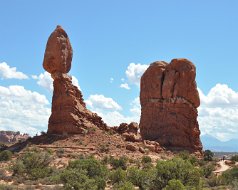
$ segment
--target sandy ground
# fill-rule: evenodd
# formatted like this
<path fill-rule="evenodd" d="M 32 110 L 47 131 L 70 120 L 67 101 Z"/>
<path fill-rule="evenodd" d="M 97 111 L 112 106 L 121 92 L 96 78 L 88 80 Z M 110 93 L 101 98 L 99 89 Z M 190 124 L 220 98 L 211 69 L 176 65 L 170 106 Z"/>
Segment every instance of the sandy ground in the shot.
<path fill-rule="evenodd" d="M 224 161 L 222 160 L 217 163 L 219 166 L 219 168 L 218 169 L 214 171 L 214 173 L 219 175 L 220 174 L 225 171 L 231 168 L 231 167 L 225 164 L 225 159 Z"/>

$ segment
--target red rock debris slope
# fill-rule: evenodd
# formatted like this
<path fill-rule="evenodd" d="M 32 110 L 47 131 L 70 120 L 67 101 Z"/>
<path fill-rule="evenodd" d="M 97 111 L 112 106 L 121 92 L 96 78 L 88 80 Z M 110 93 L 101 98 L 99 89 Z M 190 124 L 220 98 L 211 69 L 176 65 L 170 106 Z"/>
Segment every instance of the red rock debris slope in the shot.
<path fill-rule="evenodd" d="M 140 93 L 141 111 L 140 130 L 142 138 L 147 140 L 151 140 L 159 142 L 161 146 L 177 150 L 183 150 L 196 151 L 200 152 L 202 149 L 202 145 L 200 139 L 200 132 L 197 117 L 198 114 L 197 109 L 200 105 L 200 101 L 195 80 L 196 74 L 196 69 L 193 63 L 185 59 L 173 59 L 170 64 L 161 61 L 152 63 L 148 69 L 146 70 L 141 79 L 141 89 Z"/>

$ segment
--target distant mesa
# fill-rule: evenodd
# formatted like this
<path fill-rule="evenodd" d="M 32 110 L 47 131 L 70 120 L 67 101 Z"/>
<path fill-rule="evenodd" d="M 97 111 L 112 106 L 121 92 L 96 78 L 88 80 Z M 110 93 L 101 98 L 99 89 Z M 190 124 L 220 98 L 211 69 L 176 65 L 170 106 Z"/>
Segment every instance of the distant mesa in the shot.
<path fill-rule="evenodd" d="M 20 132 L 6 131 L 0 131 L 0 143 L 7 143 L 5 144 L 11 143 L 9 144 L 14 143 L 21 142 L 27 140 L 30 136 L 27 134 L 21 134 Z"/>
<path fill-rule="evenodd" d="M 47 43 L 44 58 L 43 65 L 44 69 L 50 73 L 54 81 L 53 84 L 54 88 L 52 102 L 52 113 L 49 119 L 48 128 L 48 133 L 55 134 L 71 134 L 84 133 L 88 128 L 93 127 L 97 127 L 105 129 L 107 128 L 106 124 L 102 120 L 97 114 L 87 110 L 85 105 L 81 91 L 77 87 L 72 84 L 72 78 L 67 73 L 70 71 L 72 58 L 73 56 L 73 51 L 67 34 L 61 26 L 57 26 L 57 27 L 50 36 Z"/>
<path fill-rule="evenodd" d="M 146 140 L 150 140 L 159 142 L 161 146 L 177 150 L 202 151 L 202 145 L 200 139 L 200 132 L 197 117 L 198 113 L 197 110 L 200 104 L 199 96 L 195 79 L 196 75 L 196 69 L 193 63 L 186 59 L 173 59 L 170 64 L 160 61 L 152 63 L 148 69 L 146 70 L 141 79 L 141 88 L 140 95 L 141 109 L 140 130 L 142 138 Z"/>

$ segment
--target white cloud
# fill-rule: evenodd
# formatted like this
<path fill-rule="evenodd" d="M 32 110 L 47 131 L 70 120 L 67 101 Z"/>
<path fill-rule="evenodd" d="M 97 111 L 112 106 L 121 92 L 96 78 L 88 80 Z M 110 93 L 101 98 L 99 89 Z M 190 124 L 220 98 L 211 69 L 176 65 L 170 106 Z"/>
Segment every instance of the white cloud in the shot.
<path fill-rule="evenodd" d="M 129 116 L 126 116 L 119 112 L 122 110 L 121 106 L 117 103 L 111 98 L 107 98 L 102 95 L 91 95 L 88 100 L 85 101 L 88 107 L 90 107 L 92 111 L 97 113 L 97 114 L 103 118 L 104 122 L 105 122 L 110 126 L 119 126 L 119 124 L 124 122 L 129 123 L 133 121 L 138 122 L 139 122 L 140 116 L 140 107 L 138 107 L 138 102 L 139 98 L 137 98 L 130 103 L 131 107 Z M 138 113 L 139 111 L 139 115 Z"/>
<path fill-rule="evenodd" d="M 110 83 L 113 83 L 114 79 L 112 76 L 110 79 Z"/>
<path fill-rule="evenodd" d="M 132 84 L 134 84 L 138 86 L 140 85 L 140 79 L 143 74 L 148 67 L 150 65 L 140 64 L 130 63 L 128 67 L 127 68 L 126 73 L 125 71 L 128 81 Z"/>
<path fill-rule="evenodd" d="M 33 79 L 37 80 L 37 84 L 42 87 L 50 91 L 53 91 L 53 79 L 51 77 L 50 73 L 49 73 L 45 71 L 45 72 L 40 74 L 39 76 L 33 75 L 32 76 Z"/>
<path fill-rule="evenodd" d="M 50 73 L 49 73 L 45 71 L 45 72 L 40 74 L 39 76 L 35 75 L 32 75 L 32 78 L 36 80 L 37 80 L 37 84 L 42 87 L 50 91 L 51 93 L 53 90 L 53 80 Z M 75 76 L 72 76 L 72 81 L 73 85 L 77 86 L 79 90 L 81 90 L 77 79 Z"/>
<path fill-rule="evenodd" d="M 49 103 L 45 96 L 36 92 L 27 90 L 22 86 L 15 85 L 7 87 L 0 86 L 0 130 L 8 130 L 19 131 L 23 133 L 28 133 L 34 136 L 36 133 L 47 129 L 48 124 L 48 120 L 50 113 Z"/>
<path fill-rule="evenodd" d="M 16 67 L 10 67 L 6 62 L 2 62 L 1 64 L 0 62 L 0 77 L 3 79 L 27 79 L 28 77 L 28 76 L 21 72 L 17 71 Z"/>
<path fill-rule="evenodd" d="M 237 139 L 238 135 L 238 92 L 236 92 L 230 88 L 225 84 L 218 84 L 210 90 L 206 96 L 199 88 L 199 92 L 201 101 L 201 105 L 198 109 L 199 113 L 199 117 L 198 118 L 202 134 L 208 134 L 217 138 L 220 140 L 225 141 L 233 138 Z"/>
<path fill-rule="evenodd" d="M 128 84 L 126 83 L 122 83 L 120 86 L 120 88 L 124 88 L 125 89 L 130 90 L 130 88 Z"/>
<path fill-rule="evenodd" d="M 78 80 L 75 76 L 74 76 L 72 76 L 72 84 L 76 86 L 80 91 L 81 89 L 79 85 Z"/>
<path fill-rule="evenodd" d="M 105 97 L 104 95 L 100 95 L 96 94 L 94 95 L 90 95 L 88 99 L 85 101 L 87 105 L 93 109 L 108 110 L 113 111 L 120 110 L 122 109 L 120 105 L 111 98 Z"/>

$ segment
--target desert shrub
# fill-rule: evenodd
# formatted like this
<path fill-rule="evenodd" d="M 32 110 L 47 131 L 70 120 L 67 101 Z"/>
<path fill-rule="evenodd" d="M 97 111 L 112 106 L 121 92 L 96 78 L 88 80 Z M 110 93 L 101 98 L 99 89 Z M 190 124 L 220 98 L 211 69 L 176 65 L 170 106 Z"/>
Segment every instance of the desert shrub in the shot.
<path fill-rule="evenodd" d="M 48 152 L 42 151 L 41 152 L 34 150 L 26 152 L 22 157 L 19 157 L 12 167 L 13 173 L 13 175 L 23 175 L 27 178 L 37 180 L 35 179 L 43 178 L 48 176 L 52 173 L 52 169 L 49 165 L 52 159 L 50 154 Z"/>
<path fill-rule="evenodd" d="M 208 178 L 207 183 L 210 187 L 214 187 L 218 186 L 222 184 L 221 181 L 221 177 L 218 177 L 213 174 L 214 175 L 212 175 Z"/>
<path fill-rule="evenodd" d="M 13 190 L 14 188 L 8 185 L 4 185 L 0 184 L 0 190 Z"/>
<path fill-rule="evenodd" d="M 79 171 L 85 170 L 87 175 L 87 176 L 92 177 L 102 177 L 107 175 L 107 170 L 105 166 L 100 163 L 101 162 L 93 158 L 84 158 L 86 159 L 81 159 L 73 161 L 70 162 L 68 167 L 66 168 L 71 169 L 77 169 Z"/>
<path fill-rule="evenodd" d="M 151 157 L 149 156 L 143 156 L 142 159 L 142 163 L 151 163 L 152 161 Z"/>
<path fill-rule="evenodd" d="M 222 173 L 222 182 L 227 185 L 230 185 L 234 182 L 232 181 L 238 180 L 238 167 L 234 167 L 234 168 L 228 170 Z"/>
<path fill-rule="evenodd" d="M 190 156 L 189 152 L 187 151 L 182 151 L 180 152 L 179 152 L 177 156 L 182 159 L 184 160 L 188 160 Z"/>
<path fill-rule="evenodd" d="M 69 190 L 73 189 L 76 190 L 95 190 L 99 189 L 97 187 L 96 181 L 94 179 L 90 179 L 86 174 L 86 171 L 83 170 L 79 172 L 77 169 L 67 169 L 63 171 L 60 177 L 61 181 L 64 185 L 64 189 Z"/>
<path fill-rule="evenodd" d="M 205 150 L 204 153 L 204 160 L 207 161 L 212 161 L 213 159 L 214 153 L 213 152 L 209 150 Z"/>
<path fill-rule="evenodd" d="M 134 167 L 130 167 L 132 168 L 128 168 L 127 175 L 127 180 L 129 181 L 136 186 L 138 186 L 141 190 L 148 189 L 150 189 L 149 188 L 153 182 L 155 178 L 155 170 L 152 168 L 148 170 L 142 170 L 138 168 Z"/>
<path fill-rule="evenodd" d="M 6 149 L 7 147 L 7 145 L 3 143 L 0 143 L 0 151 L 2 151 Z"/>
<path fill-rule="evenodd" d="M 99 151 L 102 153 L 108 153 L 109 151 L 109 145 L 108 144 L 104 145 L 106 144 L 101 144 L 99 147 Z"/>
<path fill-rule="evenodd" d="M 187 151 L 181 151 L 177 156 L 177 157 L 182 159 L 185 160 L 189 160 L 187 161 L 191 162 L 191 164 L 195 165 L 199 165 L 199 161 L 196 156 L 192 155 L 189 155 L 191 154 Z"/>
<path fill-rule="evenodd" d="M 120 167 L 115 170 L 112 170 L 110 174 L 109 179 L 111 180 L 112 184 L 118 183 L 116 184 L 122 183 L 126 181 L 126 171 L 125 171 L 121 168 Z"/>
<path fill-rule="evenodd" d="M 205 165 L 201 167 L 202 175 L 207 178 L 210 176 L 215 169 L 215 164 L 210 162 L 211 163 L 208 163 Z"/>
<path fill-rule="evenodd" d="M 110 158 L 110 163 L 113 168 L 116 169 L 120 167 L 121 168 L 124 170 L 128 169 L 127 168 L 127 163 L 128 159 L 124 156 L 120 157 L 119 159 L 111 157 Z"/>
<path fill-rule="evenodd" d="M 238 155 L 235 155 L 231 157 L 231 161 L 236 162 L 238 162 Z"/>
<path fill-rule="evenodd" d="M 70 162 L 68 166 L 62 173 L 60 176 L 61 181 L 64 185 L 65 189 L 72 189 L 77 190 L 81 189 L 85 190 L 104 189 L 106 185 L 107 175 L 107 168 L 97 160 L 93 158 L 84 158 L 86 159 L 81 159 L 73 161 Z"/>
<path fill-rule="evenodd" d="M 174 159 L 166 161 L 158 161 L 156 168 L 156 177 L 154 183 L 154 185 L 156 189 L 162 189 L 167 185 L 169 181 L 173 179 L 180 180 L 185 186 L 192 187 L 198 187 L 200 184 L 200 174 L 199 169 L 195 168 L 189 161 L 181 159 L 182 158 L 174 158 Z"/>
<path fill-rule="evenodd" d="M 113 189 L 118 190 L 135 190 L 135 189 L 132 183 L 130 182 L 123 182 L 125 183 L 115 184 L 113 188 Z"/>
<path fill-rule="evenodd" d="M 56 151 L 56 155 L 60 158 L 62 158 L 65 152 L 66 151 L 62 148 L 61 148 Z"/>
<path fill-rule="evenodd" d="M 185 190 L 185 186 L 182 184 L 180 180 L 173 179 L 169 181 L 167 186 L 164 188 L 162 189 L 165 190 Z"/>
<path fill-rule="evenodd" d="M 12 152 L 7 150 L 3 150 L 5 151 L 1 151 L 0 154 L 0 163 L 2 161 L 6 161 L 10 160 L 12 156 Z"/>

